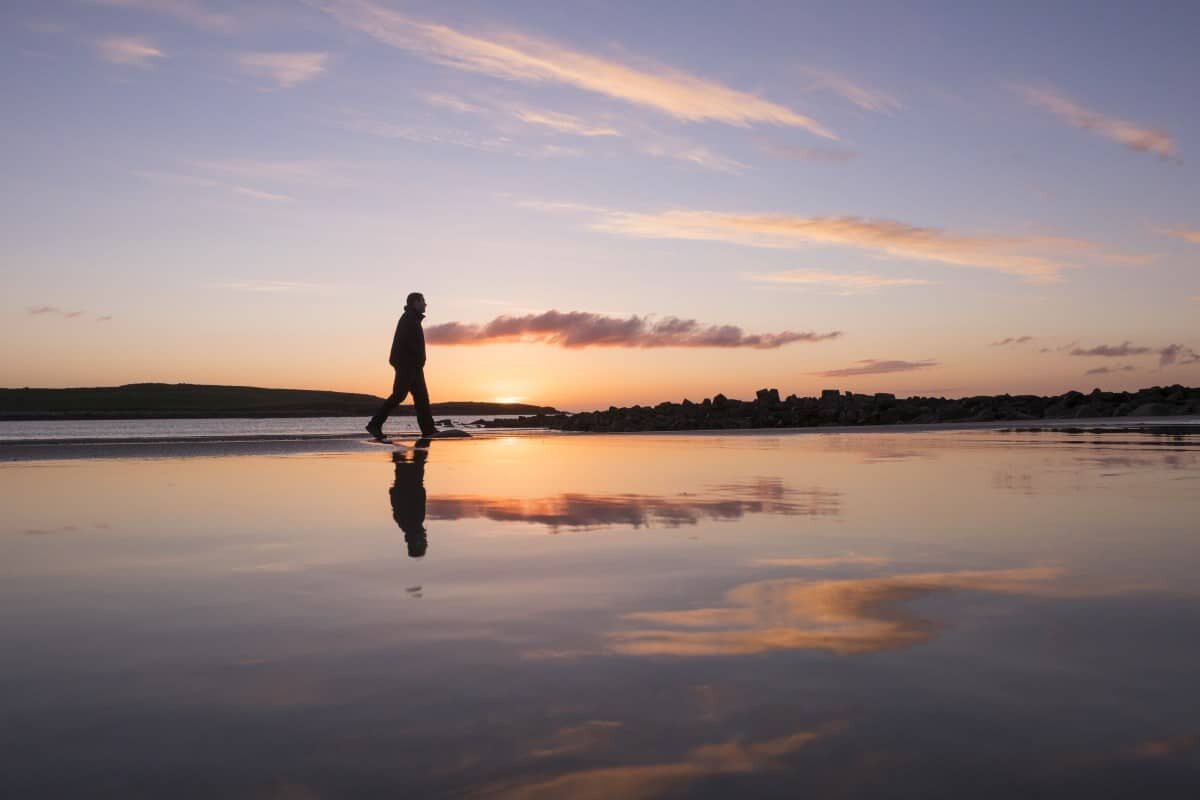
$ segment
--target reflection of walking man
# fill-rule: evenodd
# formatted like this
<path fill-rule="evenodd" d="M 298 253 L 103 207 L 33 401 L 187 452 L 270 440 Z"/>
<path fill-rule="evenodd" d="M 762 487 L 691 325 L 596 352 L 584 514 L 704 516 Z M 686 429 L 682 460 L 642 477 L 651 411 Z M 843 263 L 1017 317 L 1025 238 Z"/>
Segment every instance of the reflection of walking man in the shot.
<path fill-rule="evenodd" d="M 427 548 L 427 539 L 424 523 L 426 512 L 426 491 L 423 484 L 425 463 L 428 456 L 427 441 L 419 439 L 416 447 L 411 453 L 397 452 L 393 454 L 395 481 L 389 492 L 394 520 L 404 533 L 410 557 L 419 558 L 425 555 Z"/>
<path fill-rule="evenodd" d="M 423 370 L 426 360 L 425 341 L 421 324 L 426 308 L 426 302 L 422 294 L 415 292 L 408 295 L 404 311 L 397 324 L 389 360 L 395 371 L 392 392 L 366 426 L 367 431 L 376 438 L 383 438 L 382 427 L 391 412 L 411 393 L 417 416 L 419 428 L 424 436 L 434 436 L 436 432 Z"/>

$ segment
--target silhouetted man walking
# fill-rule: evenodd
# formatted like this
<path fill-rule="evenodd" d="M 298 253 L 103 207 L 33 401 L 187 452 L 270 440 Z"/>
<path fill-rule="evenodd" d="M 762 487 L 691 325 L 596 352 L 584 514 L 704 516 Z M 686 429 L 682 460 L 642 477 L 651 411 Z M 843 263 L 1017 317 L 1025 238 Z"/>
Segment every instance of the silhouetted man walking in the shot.
<path fill-rule="evenodd" d="M 421 293 L 415 292 L 408 295 L 404 312 L 397 323 L 389 360 L 395 371 L 392 392 L 366 426 L 366 430 L 375 438 L 383 438 L 382 426 L 391 412 L 411 393 L 416 411 L 419 428 L 424 437 L 436 436 L 436 429 L 430 406 L 429 396 L 423 371 L 426 360 L 426 353 L 422 322 L 426 308 L 426 301 Z"/>

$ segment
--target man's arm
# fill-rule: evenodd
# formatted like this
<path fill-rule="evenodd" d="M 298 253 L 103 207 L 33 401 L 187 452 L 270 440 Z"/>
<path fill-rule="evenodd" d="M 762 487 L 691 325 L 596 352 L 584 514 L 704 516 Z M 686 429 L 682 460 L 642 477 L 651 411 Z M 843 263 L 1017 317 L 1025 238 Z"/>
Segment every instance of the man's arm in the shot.
<path fill-rule="evenodd" d="M 414 321 L 409 339 L 410 346 L 413 358 L 415 364 L 423 367 L 426 362 L 426 353 L 423 329 L 419 321 Z"/>
<path fill-rule="evenodd" d="M 397 323 L 389 358 L 389 363 L 394 367 L 399 366 L 404 359 L 406 348 L 404 325 L 404 321 L 402 317 Z"/>

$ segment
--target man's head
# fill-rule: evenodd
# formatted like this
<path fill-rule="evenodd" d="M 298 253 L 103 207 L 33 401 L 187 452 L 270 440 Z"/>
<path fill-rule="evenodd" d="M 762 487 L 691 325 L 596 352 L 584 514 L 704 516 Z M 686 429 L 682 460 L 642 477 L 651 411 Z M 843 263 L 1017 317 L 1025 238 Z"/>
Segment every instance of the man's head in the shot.
<path fill-rule="evenodd" d="M 424 296 L 419 292 L 413 292 L 408 295 L 406 299 L 406 310 L 411 310 L 417 313 L 424 313 L 426 309 L 426 302 Z"/>

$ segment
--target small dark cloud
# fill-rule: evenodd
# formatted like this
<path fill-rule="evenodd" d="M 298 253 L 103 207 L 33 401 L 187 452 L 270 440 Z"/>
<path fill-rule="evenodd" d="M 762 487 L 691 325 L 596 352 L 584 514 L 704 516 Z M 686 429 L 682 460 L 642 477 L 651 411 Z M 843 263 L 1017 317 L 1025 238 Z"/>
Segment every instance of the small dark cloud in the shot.
<path fill-rule="evenodd" d="M 27 536 L 44 536 L 59 533 L 66 533 L 78 531 L 78 527 L 74 525 L 65 525 L 55 528 L 28 528 L 23 530 L 22 533 Z"/>
<path fill-rule="evenodd" d="M 27 313 L 34 316 L 57 316 L 66 319 L 75 319 L 84 316 L 86 312 L 83 310 L 65 310 L 56 306 L 46 305 L 39 305 L 27 307 Z M 97 315 L 96 322 L 107 322 L 112 320 L 112 315 Z"/>
<path fill-rule="evenodd" d="M 997 347 L 1018 344 L 1022 344 L 1033 341 L 1034 337 L 1027 335 L 1023 335 L 1018 337 L 1010 337 L 990 343 L 991 346 Z"/>
<path fill-rule="evenodd" d="M 46 315 L 60 316 L 69 319 L 77 318 L 86 313 L 82 310 L 77 310 L 69 311 L 61 309 L 55 306 L 45 305 L 27 307 L 28 314 L 37 316 Z"/>
<path fill-rule="evenodd" d="M 1119 372 L 1132 372 L 1137 370 L 1133 365 L 1124 365 L 1118 368 L 1100 367 L 1087 370 L 1084 374 L 1087 375 L 1098 375 L 1113 374 Z"/>
<path fill-rule="evenodd" d="M 1158 351 L 1160 367 L 1175 365 L 1187 365 L 1195 363 L 1200 363 L 1200 354 L 1189 347 L 1177 344 L 1171 344 Z"/>
<path fill-rule="evenodd" d="M 733 325 L 706 325 L 695 320 L 666 317 L 658 320 L 634 315 L 624 318 L 585 312 L 562 312 L 554 310 L 543 313 L 518 316 L 502 315 L 485 324 L 451 322 L 429 327 L 424 334 L 430 344 L 451 345 L 478 345 L 509 342 L 538 342 L 570 348 L 582 348 L 591 346 L 645 348 L 670 347 L 691 347 L 773 349 L 795 342 L 815 342 L 837 338 L 843 334 L 839 331 L 824 333 L 784 331 L 776 333 L 750 334 Z"/>
<path fill-rule="evenodd" d="M 1101 345 L 1090 348 L 1075 347 L 1069 351 L 1071 356 L 1119 357 L 1126 357 L 1151 353 L 1153 348 L 1133 345 L 1128 340 L 1119 345 Z"/>
<path fill-rule="evenodd" d="M 821 376 L 828 377 L 837 377 L 904 372 L 938 366 L 939 362 L 933 360 L 915 361 L 866 359 L 855 362 L 861 366 L 856 366 L 815 373 Z"/>
<path fill-rule="evenodd" d="M 1160 348 L 1136 346 L 1127 340 L 1119 345 L 1101 345 L 1090 348 L 1073 347 L 1070 351 L 1070 355 L 1092 357 L 1125 357 L 1154 354 L 1158 356 L 1160 367 L 1200 363 L 1200 354 L 1190 347 L 1173 343 Z M 1105 374 L 1105 372 L 1090 370 L 1084 374 Z M 1130 371 L 1133 367 L 1126 367 L 1120 371 Z M 1107 370 L 1112 373 L 1118 370 Z"/>
<path fill-rule="evenodd" d="M 760 147 L 769 154 L 777 157 L 794 160 L 830 163 L 844 163 L 856 159 L 859 155 L 855 151 L 837 148 L 825 148 L 794 145 L 768 141 L 760 141 Z"/>

